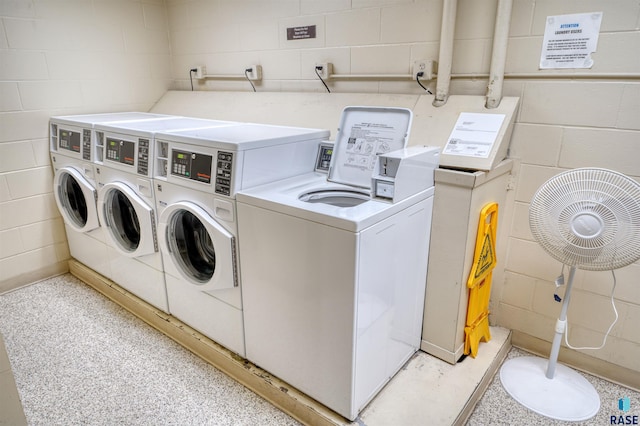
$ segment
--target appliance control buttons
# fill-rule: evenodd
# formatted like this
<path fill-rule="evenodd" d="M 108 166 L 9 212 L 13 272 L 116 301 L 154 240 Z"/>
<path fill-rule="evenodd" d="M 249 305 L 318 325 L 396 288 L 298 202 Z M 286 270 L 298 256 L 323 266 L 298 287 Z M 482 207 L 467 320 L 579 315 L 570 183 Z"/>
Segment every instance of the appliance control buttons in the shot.
<path fill-rule="evenodd" d="M 85 160 L 90 161 L 91 159 L 91 130 L 89 129 L 83 129 L 82 144 L 82 158 Z"/>
<path fill-rule="evenodd" d="M 137 170 L 138 174 L 148 176 L 149 153 L 149 149 L 150 143 L 148 139 L 139 139 L 138 144 L 138 163 Z"/>
<path fill-rule="evenodd" d="M 217 157 L 216 179 L 215 192 L 224 195 L 231 196 L 231 183 L 233 159 L 233 153 L 227 152 L 219 151 Z"/>

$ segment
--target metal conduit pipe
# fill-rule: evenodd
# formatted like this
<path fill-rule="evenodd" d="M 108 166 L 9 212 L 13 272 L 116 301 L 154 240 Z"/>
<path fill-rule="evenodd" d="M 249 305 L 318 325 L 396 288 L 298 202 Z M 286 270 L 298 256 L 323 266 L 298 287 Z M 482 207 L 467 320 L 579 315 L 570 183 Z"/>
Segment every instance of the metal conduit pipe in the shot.
<path fill-rule="evenodd" d="M 505 73 L 503 76 L 504 80 L 511 79 L 515 80 L 520 79 L 530 79 L 534 80 L 538 79 L 542 80 L 549 79 L 572 80 L 636 80 L 640 79 L 640 73 L 590 73 L 582 72 L 578 73 L 544 72 L 536 73 Z M 471 80 L 482 79 L 488 79 L 490 75 L 487 73 L 460 73 L 451 75 L 451 79 L 467 79 Z"/>
<path fill-rule="evenodd" d="M 494 108 L 498 107 L 501 101 L 503 88 L 507 49 L 512 7 L 512 0 L 499 0 L 497 8 L 491 61 L 489 79 L 487 90 L 485 108 Z"/>
<path fill-rule="evenodd" d="M 457 0 L 444 0 L 443 6 L 438 64 L 438 69 L 435 98 L 432 104 L 437 107 L 444 105 L 447 101 L 449 94 L 449 90 L 451 75 L 455 26 L 457 6 Z"/>

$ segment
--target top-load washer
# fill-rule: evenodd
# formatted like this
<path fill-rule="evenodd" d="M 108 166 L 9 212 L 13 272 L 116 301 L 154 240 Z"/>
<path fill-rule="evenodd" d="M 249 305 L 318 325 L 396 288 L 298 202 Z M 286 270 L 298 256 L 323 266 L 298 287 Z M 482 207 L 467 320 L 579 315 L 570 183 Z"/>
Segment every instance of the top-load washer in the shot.
<path fill-rule="evenodd" d="M 246 355 L 248 359 L 352 421 L 367 403 L 419 348 L 422 320 L 433 196 L 433 176 L 439 160 L 439 149 L 434 147 L 404 149 L 413 114 L 408 109 L 351 107 L 344 110 L 335 143 L 328 179 L 315 172 L 241 191 L 237 195 L 238 216 L 245 327 Z M 393 189 L 408 186 L 390 176 L 418 181 L 411 191 L 396 199 Z M 371 197 L 373 176 L 378 176 L 381 192 Z"/>
<path fill-rule="evenodd" d="M 322 130 L 253 124 L 235 126 L 157 134 L 157 165 L 154 186 L 159 221 L 158 234 L 164 267 L 170 313 L 203 334 L 241 356 L 245 356 L 241 278 L 238 272 L 237 224 L 235 195 L 236 191 L 307 172 L 307 164 L 313 161 L 319 142 L 329 137 L 329 131 Z"/>
<path fill-rule="evenodd" d="M 97 189 L 95 178 L 94 164 L 97 158 L 95 146 L 95 125 L 101 123 L 164 119 L 169 116 L 142 112 L 111 113 L 50 117 L 50 153 L 54 176 L 53 192 L 59 210 L 64 221 L 68 244 L 71 256 L 106 277 L 111 277 L 107 256 L 107 247 L 101 227 L 97 210 Z"/>
<path fill-rule="evenodd" d="M 96 178 L 98 185 L 98 212 L 106 240 L 109 245 L 108 257 L 112 280 L 127 290 L 163 311 L 168 312 L 162 258 L 158 248 L 156 229 L 157 219 L 152 180 L 154 168 L 155 133 L 162 131 L 210 127 L 230 126 L 234 123 L 174 116 L 169 118 L 159 120 L 109 124 L 100 124 L 95 126 L 97 140 L 96 149 L 102 161 L 96 168 Z"/>

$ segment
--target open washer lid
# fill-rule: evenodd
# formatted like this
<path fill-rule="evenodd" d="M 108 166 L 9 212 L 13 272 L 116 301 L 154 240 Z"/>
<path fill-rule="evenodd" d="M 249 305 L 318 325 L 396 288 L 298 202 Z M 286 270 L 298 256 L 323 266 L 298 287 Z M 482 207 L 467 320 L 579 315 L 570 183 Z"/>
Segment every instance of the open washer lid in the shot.
<path fill-rule="evenodd" d="M 408 141 L 413 115 L 412 111 L 406 108 L 386 107 L 351 106 L 344 109 L 342 113 L 334 148 L 328 179 L 329 181 L 367 189 L 371 189 L 371 179 L 377 155 L 404 148 Z"/>

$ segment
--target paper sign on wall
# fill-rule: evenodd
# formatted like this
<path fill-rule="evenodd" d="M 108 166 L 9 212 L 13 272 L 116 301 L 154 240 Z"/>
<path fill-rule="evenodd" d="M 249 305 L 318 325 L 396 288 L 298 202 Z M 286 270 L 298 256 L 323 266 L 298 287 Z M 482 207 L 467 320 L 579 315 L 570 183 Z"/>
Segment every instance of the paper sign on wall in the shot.
<path fill-rule="evenodd" d="M 594 65 L 590 54 L 596 51 L 600 27 L 603 14 L 602 12 L 551 16 L 547 17 L 539 68 L 544 69 L 573 68 L 590 68 Z"/>
<path fill-rule="evenodd" d="M 444 154 L 475 157 L 480 158 L 488 158 L 495 142 L 503 122 L 506 114 L 469 113 L 465 112 L 459 114 L 458 119 L 443 151 Z"/>

